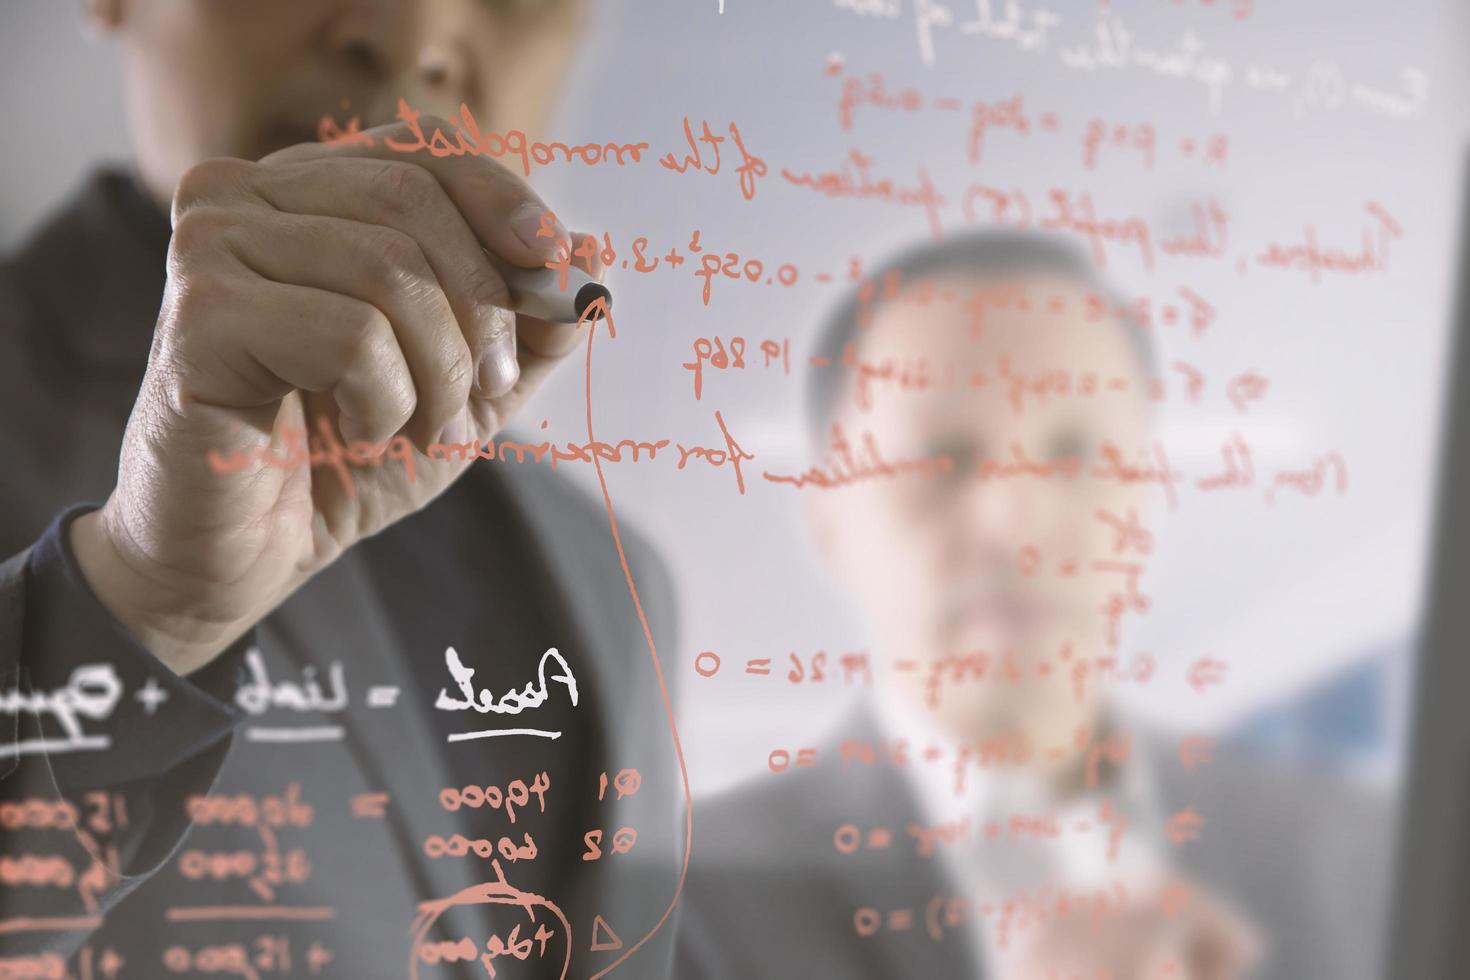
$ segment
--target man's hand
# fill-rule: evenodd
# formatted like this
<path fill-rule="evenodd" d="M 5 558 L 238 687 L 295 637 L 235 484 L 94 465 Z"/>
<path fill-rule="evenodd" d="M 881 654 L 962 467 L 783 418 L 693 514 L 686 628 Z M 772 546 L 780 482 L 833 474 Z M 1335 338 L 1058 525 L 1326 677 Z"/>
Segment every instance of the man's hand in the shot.
<path fill-rule="evenodd" d="M 175 194 L 167 285 L 147 371 L 124 436 L 117 486 L 101 509 L 73 522 L 71 540 L 83 571 L 104 604 L 144 645 L 180 674 L 200 667 L 349 547 L 427 504 L 468 468 L 468 461 L 415 461 L 414 473 L 394 462 L 353 467 L 355 494 L 329 469 L 313 469 L 300 452 L 292 465 L 265 465 L 257 454 L 274 446 L 281 462 L 284 432 L 316 429 L 320 418 L 344 439 L 382 446 L 400 432 L 422 453 L 430 443 L 482 442 L 496 433 L 583 335 L 575 325 L 548 323 L 508 312 L 506 287 L 484 250 L 515 266 L 541 267 L 569 237 L 558 223 L 554 236 L 537 235 L 546 207 L 521 179 L 490 159 L 399 153 L 383 146 L 385 136 L 408 139 L 400 124 L 372 130 L 373 147 L 300 144 L 255 162 L 210 160 L 188 171 Z M 207 459 L 211 449 L 226 459 L 241 451 L 253 462 L 241 472 L 217 473 Z"/>
<path fill-rule="evenodd" d="M 1176 912 L 1166 912 L 1164 901 L 1145 902 L 1118 912 L 1111 909 L 1094 920 L 1091 909 L 1082 907 L 1041 927 L 1019 958 L 1018 969 L 1002 973 L 1017 980 L 1101 980 L 1243 980 L 1261 956 L 1258 933 L 1237 911 L 1195 888 Z"/>

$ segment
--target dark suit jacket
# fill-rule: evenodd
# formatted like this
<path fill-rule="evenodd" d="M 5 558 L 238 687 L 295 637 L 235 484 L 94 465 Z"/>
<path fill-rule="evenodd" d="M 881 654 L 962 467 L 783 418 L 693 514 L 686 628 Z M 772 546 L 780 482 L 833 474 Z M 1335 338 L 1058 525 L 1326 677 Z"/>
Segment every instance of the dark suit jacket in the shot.
<path fill-rule="evenodd" d="M 849 740 L 880 745 L 879 727 L 865 710 L 853 713 L 819 749 L 817 765 L 770 775 L 695 803 L 694 856 L 683 903 L 674 974 L 685 980 L 733 980 L 741 977 L 953 980 L 983 976 L 968 929 L 993 920 L 948 900 L 964 893 L 936 858 L 917 857 L 906 826 L 924 822 L 903 771 L 887 765 L 843 767 L 839 746 Z M 1376 980 L 1386 902 L 1391 813 L 1384 801 L 1312 773 L 1287 772 L 1218 752 L 1214 764 L 1187 774 L 1178 763 L 1174 741 L 1146 737 L 1136 748 L 1136 761 L 1151 768 L 1164 816 L 1191 804 L 1207 819 L 1199 840 L 1181 845 L 1174 853 L 1186 874 L 1244 911 L 1261 928 L 1267 949 L 1258 977 L 1266 980 Z M 833 833 L 844 823 L 892 829 L 894 846 L 839 855 Z M 864 908 L 877 910 L 882 924 L 872 935 L 859 935 L 855 915 Z M 894 929 L 907 911 L 913 924 Z"/>
<path fill-rule="evenodd" d="M 78 502 L 103 500 L 114 483 L 120 439 L 147 359 L 164 280 L 168 222 L 121 174 L 99 175 L 19 253 L 0 266 L 0 452 L 8 476 L 0 484 L 0 582 L 0 930 L 0 967 L 53 970 L 62 956 L 99 977 L 121 956 L 126 976 L 208 976 L 243 955 L 261 976 L 405 976 L 419 903 L 495 883 L 497 858 L 508 884 L 445 913 L 431 939 L 468 940 L 479 954 L 496 935 L 508 949 L 496 961 L 501 976 L 557 976 L 570 949 L 574 974 L 589 974 L 621 952 L 593 923 L 599 914 L 626 947 L 652 927 L 671 897 L 684 840 L 674 803 L 678 779 L 646 643 L 618 563 L 604 508 L 544 464 L 481 462 L 431 506 L 361 544 L 302 588 L 213 666 L 185 680 L 173 676 L 118 629 L 85 586 L 66 547 L 62 511 Z M 515 718 L 433 710 L 439 689 L 456 690 L 444 663 L 448 645 L 477 670 L 475 684 L 500 692 L 532 682 L 543 651 L 555 646 L 576 674 L 577 705 L 557 683 L 547 704 Z M 36 701 L 86 664 L 110 665 L 125 689 L 106 718 L 83 718 L 83 728 L 112 738 L 107 750 L 36 751 L 40 738 L 66 734 Z M 675 632 L 672 584 L 660 560 L 634 529 L 620 525 L 628 562 L 657 642 L 670 650 Z M 545 772 L 545 812 L 533 797 L 517 809 L 443 802 L 443 790 L 532 783 Z M 252 646 L 273 683 L 315 679 L 325 698 L 305 711 L 238 695 L 258 678 Z M 502 737 L 447 743 L 455 729 L 522 726 L 561 730 L 562 738 Z M 634 976 L 664 975 L 670 929 L 629 964 Z M 296 744 L 264 740 L 299 728 L 342 730 L 341 738 Z M 460 964 L 420 966 L 424 977 L 487 975 L 477 958 Z M 494 854 L 435 854 L 455 834 L 496 847 Z M 599 781 L 636 768 L 642 785 L 622 799 Z M 79 828 L 54 819 L 63 796 L 81 807 Z M 369 705 L 370 687 L 399 688 L 394 706 Z M 612 838 L 624 826 L 638 833 L 632 850 L 614 854 Z M 168 697 L 150 713 L 139 693 L 152 684 Z M 544 924 L 553 935 L 535 952 L 523 942 Z"/>

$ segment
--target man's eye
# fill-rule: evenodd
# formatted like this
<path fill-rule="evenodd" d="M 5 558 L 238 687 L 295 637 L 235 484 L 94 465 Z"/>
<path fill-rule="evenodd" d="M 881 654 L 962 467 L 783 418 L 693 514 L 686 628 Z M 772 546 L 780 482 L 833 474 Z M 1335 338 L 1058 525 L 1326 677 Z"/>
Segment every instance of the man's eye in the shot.
<path fill-rule="evenodd" d="M 1053 435 L 1047 445 L 1046 455 L 1047 459 L 1060 459 L 1084 456 L 1088 448 L 1088 440 L 1080 433 L 1074 430 L 1067 430 Z"/>
<path fill-rule="evenodd" d="M 948 457 L 952 462 L 951 474 L 967 473 L 974 468 L 981 455 L 981 446 L 971 440 L 959 439 L 937 440 L 930 444 L 928 454 L 932 457 Z"/>

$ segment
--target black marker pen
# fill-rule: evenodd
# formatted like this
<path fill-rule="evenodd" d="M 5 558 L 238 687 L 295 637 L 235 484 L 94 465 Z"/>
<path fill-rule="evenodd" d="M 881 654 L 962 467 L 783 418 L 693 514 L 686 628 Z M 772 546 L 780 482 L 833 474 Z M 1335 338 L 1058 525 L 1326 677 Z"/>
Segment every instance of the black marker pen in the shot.
<path fill-rule="evenodd" d="M 542 267 L 526 268 L 509 265 L 488 252 L 487 256 L 506 282 L 510 295 L 510 310 L 558 323 L 576 323 L 599 298 L 609 308 L 612 300 L 610 289 L 574 265 L 566 269 L 566 289 L 560 288 L 561 270 Z"/>

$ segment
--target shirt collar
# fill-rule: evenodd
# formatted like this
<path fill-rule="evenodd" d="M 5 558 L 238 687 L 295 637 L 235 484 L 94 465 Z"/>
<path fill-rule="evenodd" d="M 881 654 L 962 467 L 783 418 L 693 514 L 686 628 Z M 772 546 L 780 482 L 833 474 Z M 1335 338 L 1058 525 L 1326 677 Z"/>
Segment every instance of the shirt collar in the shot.
<path fill-rule="evenodd" d="M 1066 881 L 1097 883 L 1105 879 L 1147 877 L 1153 873 L 1159 860 L 1163 828 L 1154 776 L 1141 731 L 1108 709 L 1099 736 L 1130 739 L 1130 760 L 1115 769 L 1112 784 L 1081 792 L 1063 800 L 1040 777 L 1024 769 L 969 767 L 962 791 L 957 793 L 953 762 L 962 745 L 928 712 L 901 695 L 874 699 L 873 714 L 878 729 L 889 742 L 907 741 L 909 764 L 902 771 L 916 799 L 917 808 L 929 825 L 970 817 L 974 842 L 984 841 L 985 821 L 996 820 L 1003 825 L 1013 816 L 1052 814 L 1071 830 L 1045 848 L 1055 861 L 1051 871 Z M 1104 800 L 1109 799 L 1119 825 L 1125 828 L 1118 860 L 1109 860 L 1105 831 L 1077 832 L 1079 821 L 1098 824 Z M 925 751 L 932 746 L 941 750 L 937 762 L 925 762 Z"/>

